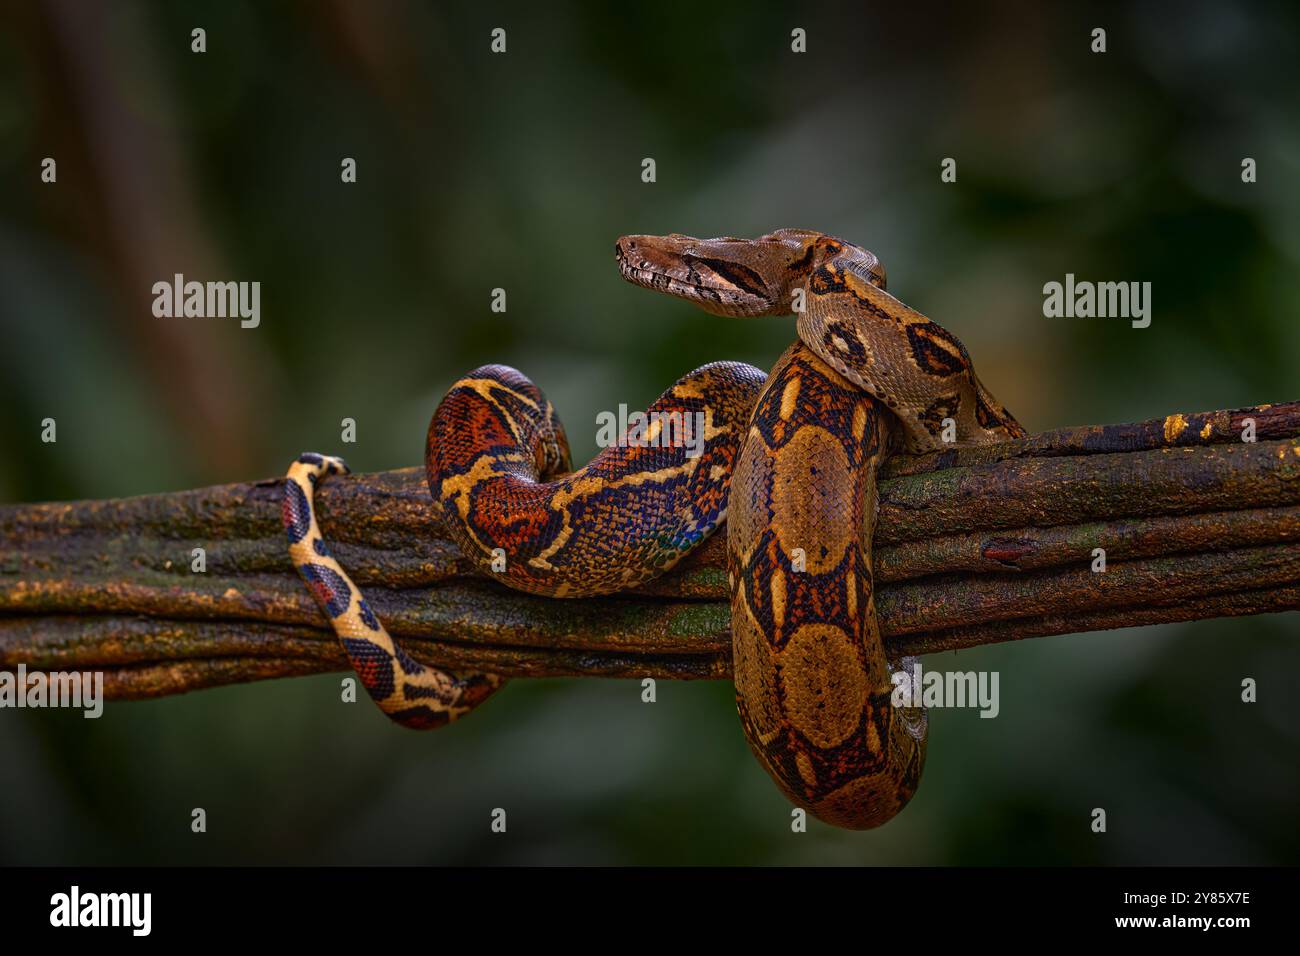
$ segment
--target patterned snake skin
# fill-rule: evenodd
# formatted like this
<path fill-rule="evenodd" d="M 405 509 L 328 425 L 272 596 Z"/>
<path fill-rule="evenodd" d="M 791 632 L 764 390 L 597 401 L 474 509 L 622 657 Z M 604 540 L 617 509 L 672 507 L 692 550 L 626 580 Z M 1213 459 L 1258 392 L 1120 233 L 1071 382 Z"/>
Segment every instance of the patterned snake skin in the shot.
<path fill-rule="evenodd" d="M 668 423 L 606 449 L 584 468 L 571 473 L 567 442 L 550 403 L 525 376 L 505 366 L 485 366 L 453 384 L 430 423 L 425 464 L 434 504 L 463 552 L 483 571 L 520 590 L 556 597 L 608 594 L 640 583 L 670 568 L 727 519 L 736 697 L 743 730 L 759 761 L 791 800 L 830 824 L 852 828 L 876 827 L 893 817 L 914 794 L 923 767 L 927 724 L 924 709 L 891 706 L 895 665 L 887 660 L 875 613 L 871 555 L 878 467 L 895 448 L 917 451 L 1020 437 L 1025 431 L 978 382 L 965 349 L 950 333 L 886 293 L 884 271 L 874 254 L 815 231 L 783 229 L 757 239 L 627 236 L 615 244 L 620 273 L 635 284 L 684 298 L 717 315 L 797 315 L 798 341 L 780 358 L 770 377 L 746 365 L 714 362 L 683 377 L 646 411 L 650 422 L 702 421 L 702 452 L 693 456 L 685 442 L 662 441 Z M 501 686 L 494 675 L 452 675 L 415 662 L 398 648 L 322 542 L 311 501 L 317 481 L 346 469 L 340 460 L 308 453 L 291 466 L 285 486 L 284 515 L 292 560 L 329 618 L 364 686 L 386 714 L 409 727 L 435 727 L 468 711 Z"/>

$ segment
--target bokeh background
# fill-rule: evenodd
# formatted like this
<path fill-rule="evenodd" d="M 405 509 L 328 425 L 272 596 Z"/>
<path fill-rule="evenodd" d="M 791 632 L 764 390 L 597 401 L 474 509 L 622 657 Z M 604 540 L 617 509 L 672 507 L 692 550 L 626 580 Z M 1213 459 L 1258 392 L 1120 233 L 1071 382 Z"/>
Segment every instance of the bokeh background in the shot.
<path fill-rule="evenodd" d="M 360 472 L 418 463 L 429 413 L 456 375 L 488 360 L 518 365 L 543 385 L 566 419 L 579 461 L 594 452 L 596 411 L 647 403 L 684 370 L 724 357 L 768 367 L 794 335 L 789 320 L 722 320 L 620 282 L 612 240 L 630 232 L 754 235 L 788 224 L 835 232 L 880 254 L 895 294 L 956 331 L 976 357 L 982 378 L 1031 430 L 1300 398 L 1300 128 L 1297 12 L 1290 4 L 1006 4 L 964 12 L 915 4 L 591 3 L 221 3 L 15 3 L 0 18 L 0 501 L 12 502 L 133 495 L 277 475 L 300 450 L 342 451 Z M 94 723 L 72 713 L 0 711 L 0 861 L 12 863 L 1295 863 L 1300 857 L 1300 646 L 1295 613 L 1057 638 L 970 650 L 927 666 L 1001 671 L 1001 716 L 934 711 L 926 780 L 910 808 L 880 832 L 789 831 L 788 806 L 747 752 L 726 683 L 660 683 L 658 704 L 641 704 L 637 681 L 517 681 L 473 718 L 430 736 L 400 731 L 367 706 L 338 704 L 338 675 L 227 688 L 159 701 L 114 705 Z M 1087 279 L 1153 282 L 1153 325 L 1140 331 L 1119 320 L 1044 319 L 1041 286 L 1070 272 Z M 262 281 L 262 323 L 152 317 L 150 285 L 173 275 Z M 1260 680 L 1260 703 L 1239 703 L 1242 676 Z M 42 157 L 58 158 L 58 185 L 38 182 Z M 489 811 L 508 808 L 509 834 L 489 833 Z M 358 443 L 340 447 L 340 418 L 357 419 Z M 1092 807 L 1108 808 L 1109 833 L 1089 832 Z M 193 806 L 207 808 L 209 833 L 190 834 Z M 509 52 L 490 54 L 489 32 L 505 27 Z M 359 182 L 340 183 L 341 158 L 357 159 Z M 44 417 L 58 419 L 58 444 L 39 442 Z M 508 289 L 508 312 L 489 311 L 490 289 Z M 807 29 L 808 53 L 790 52 L 791 28 Z M 189 52 L 193 27 L 207 29 L 207 54 Z M 1104 56 L 1088 49 L 1095 26 L 1109 31 Z M 958 182 L 940 182 L 942 158 L 958 160 Z M 1258 161 L 1258 183 L 1242 184 L 1242 157 Z M 641 158 L 657 160 L 657 183 L 640 181 Z"/>

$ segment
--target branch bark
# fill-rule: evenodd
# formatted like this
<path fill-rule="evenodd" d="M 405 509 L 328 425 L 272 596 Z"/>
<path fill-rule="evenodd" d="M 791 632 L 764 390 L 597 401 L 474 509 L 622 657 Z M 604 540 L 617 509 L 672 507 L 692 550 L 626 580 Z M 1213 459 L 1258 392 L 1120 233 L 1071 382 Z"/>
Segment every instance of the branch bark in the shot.
<path fill-rule="evenodd" d="M 1163 418 L 1139 424 L 1066 429 L 1008 443 L 892 460 L 884 471 L 876 539 L 877 602 L 885 639 L 893 654 L 926 653 L 1039 636 L 1300 608 L 1300 408 L 1298 403 Z M 288 560 L 279 518 L 279 479 L 126 499 L 0 506 L 0 669 L 103 670 L 110 698 L 151 697 L 229 683 L 347 669 L 337 642 Z M 601 599 L 551 600 L 520 594 L 477 576 L 433 520 L 421 470 L 407 469 L 330 480 L 317 496 L 323 532 L 384 621 L 417 658 L 451 669 L 484 669 L 511 676 L 573 675 L 724 679 L 731 672 L 724 538 L 721 534 L 664 577 L 634 592 Z M 207 573 L 191 572 L 191 550 L 205 548 Z M 1094 547 L 1106 550 L 1106 573 L 1091 571 Z M 1257 442 L 1242 442 L 1245 419 L 1254 419 Z"/>

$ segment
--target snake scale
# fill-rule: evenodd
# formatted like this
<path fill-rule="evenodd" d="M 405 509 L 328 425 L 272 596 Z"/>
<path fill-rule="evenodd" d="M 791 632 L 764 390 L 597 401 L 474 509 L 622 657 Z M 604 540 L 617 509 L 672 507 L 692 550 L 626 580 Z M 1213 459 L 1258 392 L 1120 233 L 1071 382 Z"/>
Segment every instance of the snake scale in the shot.
<path fill-rule="evenodd" d="M 620 273 L 628 282 L 688 300 L 713 314 L 747 317 L 796 314 L 798 338 L 768 374 L 739 363 L 713 362 L 680 378 L 645 412 L 649 426 L 604 449 L 586 467 L 573 471 L 564 429 L 543 393 L 521 373 L 502 365 L 483 366 L 454 384 L 433 414 L 426 449 L 426 472 L 435 510 L 462 551 L 481 571 L 523 591 L 560 598 L 615 593 L 667 571 L 726 520 L 736 699 L 744 734 L 759 761 L 791 801 L 831 824 L 860 830 L 892 819 L 916 791 L 924 761 L 927 725 L 925 709 L 892 706 L 893 673 L 908 662 L 888 660 L 874 610 L 871 545 L 877 507 L 876 474 L 888 454 L 1020 438 L 1026 432 L 978 381 L 965 348 L 952 334 L 886 292 L 884 268 L 872 252 L 810 229 L 782 229 L 756 239 L 626 236 L 615 244 Z M 290 466 L 282 510 L 293 562 L 330 620 L 363 686 L 384 712 L 407 727 L 438 727 L 475 707 L 503 683 L 496 675 L 448 673 L 416 662 L 398 647 L 322 540 L 312 504 L 317 483 L 347 469 L 340 459 L 307 453 Z M 681 441 L 690 422 L 698 422 L 698 442 Z"/>

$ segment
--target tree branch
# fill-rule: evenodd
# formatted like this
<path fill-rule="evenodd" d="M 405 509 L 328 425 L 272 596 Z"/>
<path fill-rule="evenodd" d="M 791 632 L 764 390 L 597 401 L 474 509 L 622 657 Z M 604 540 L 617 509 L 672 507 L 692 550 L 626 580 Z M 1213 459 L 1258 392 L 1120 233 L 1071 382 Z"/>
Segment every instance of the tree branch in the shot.
<path fill-rule="evenodd" d="M 1037 636 L 1300 608 L 1300 402 L 1113 426 L 1066 429 L 1008 443 L 891 460 L 884 471 L 876 541 L 877 604 L 890 653 L 927 653 Z M 347 665 L 332 633 L 289 562 L 279 516 L 279 479 L 126 499 L 0 507 L 0 669 L 103 669 L 110 697 L 155 697 L 228 683 L 341 670 Z M 477 576 L 434 521 L 421 470 L 407 469 L 330 480 L 317 496 L 324 534 L 389 628 L 419 659 L 455 670 L 482 669 L 512 676 L 570 675 L 723 678 L 730 674 L 724 535 L 718 535 L 668 575 L 634 592 L 601 599 L 552 600 L 521 594 Z M 207 572 L 191 572 L 191 550 L 205 548 Z M 1091 571 L 1094 547 L 1106 551 L 1106 573 Z M 1246 419 L 1254 419 L 1257 442 L 1241 441 Z"/>

